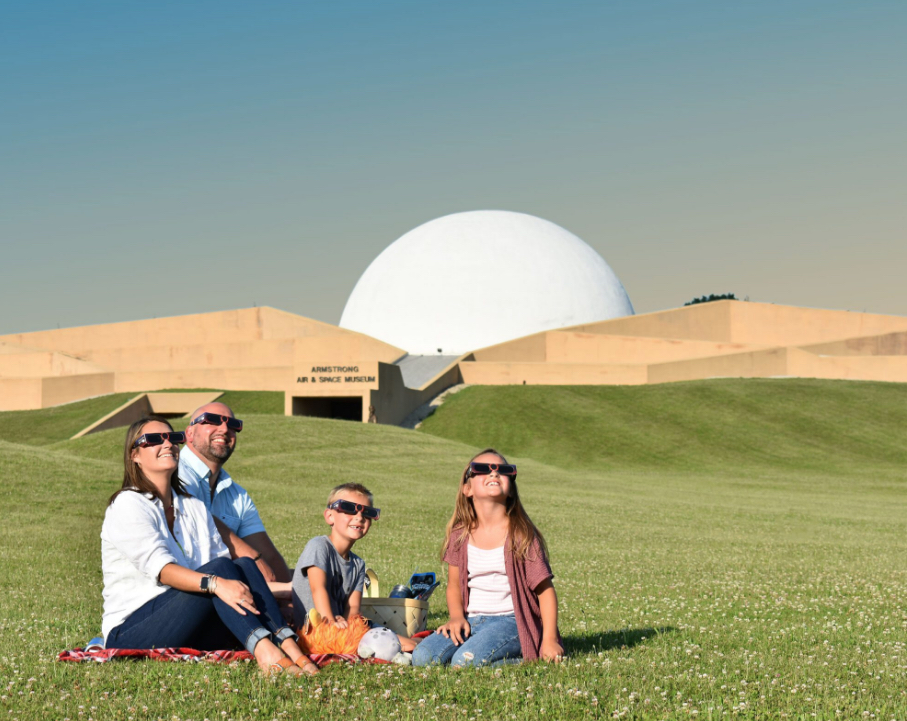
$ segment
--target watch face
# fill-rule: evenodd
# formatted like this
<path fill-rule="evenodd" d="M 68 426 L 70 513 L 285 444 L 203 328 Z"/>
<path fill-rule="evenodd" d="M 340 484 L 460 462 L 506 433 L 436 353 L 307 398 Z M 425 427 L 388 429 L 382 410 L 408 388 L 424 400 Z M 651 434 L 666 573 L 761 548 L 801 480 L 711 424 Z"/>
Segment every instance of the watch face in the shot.
<path fill-rule="evenodd" d="M 208 576 L 204 576 L 201 580 L 200 585 L 200 591 L 207 592 L 209 585 L 210 580 Z"/>

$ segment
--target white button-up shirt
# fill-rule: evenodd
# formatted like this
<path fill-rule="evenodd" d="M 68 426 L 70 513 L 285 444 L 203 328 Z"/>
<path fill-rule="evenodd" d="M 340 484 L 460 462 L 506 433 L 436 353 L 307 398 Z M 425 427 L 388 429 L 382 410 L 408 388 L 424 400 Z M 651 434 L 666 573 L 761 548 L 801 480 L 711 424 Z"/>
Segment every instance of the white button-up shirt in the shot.
<path fill-rule="evenodd" d="M 174 532 L 170 534 L 163 506 L 156 497 L 133 491 L 122 491 L 107 509 L 101 533 L 104 612 L 101 630 L 106 641 L 109 632 L 125 621 L 131 613 L 170 588 L 159 583 L 159 576 L 165 565 L 172 563 L 194 570 L 217 557 L 229 557 L 229 553 L 205 505 L 193 497 L 173 494 L 174 518 Z"/>
<path fill-rule="evenodd" d="M 179 463 L 179 477 L 189 494 L 203 502 L 211 514 L 226 525 L 240 538 L 244 538 L 255 533 L 264 532 L 265 528 L 255 505 L 247 492 L 231 478 L 225 469 L 221 469 L 216 485 L 213 500 L 210 487 L 210 469 L 193 451 L 187 444 L 180 450 Z"/>

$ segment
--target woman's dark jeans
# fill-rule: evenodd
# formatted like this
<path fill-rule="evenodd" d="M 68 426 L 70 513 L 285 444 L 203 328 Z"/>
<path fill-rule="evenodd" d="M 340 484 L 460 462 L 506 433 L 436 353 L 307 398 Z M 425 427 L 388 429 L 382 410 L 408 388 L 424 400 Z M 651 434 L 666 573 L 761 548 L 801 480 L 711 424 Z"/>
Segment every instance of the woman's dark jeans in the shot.
<path fill-rule="evenodd" d="M 240 644 L 252 653 L 259 640 L 272 636 L 277 646 L 288 638 L 297 638 L 284 621 L 277 602 L 256 565 L 250 558 L 241 558 L 234 561 L 227 558 L 217 558 L 199 567 L 198 572 L 245 583 L 251 590 L 259 615 L 248 613 L 244 616 L 215 596 L 198 592 L 186 592 L 171 588 L 140 607 L 109 633 L 106 640 L 106 648 L 153 648 L 186 647 L 202 650 L 234 649 Z"/>

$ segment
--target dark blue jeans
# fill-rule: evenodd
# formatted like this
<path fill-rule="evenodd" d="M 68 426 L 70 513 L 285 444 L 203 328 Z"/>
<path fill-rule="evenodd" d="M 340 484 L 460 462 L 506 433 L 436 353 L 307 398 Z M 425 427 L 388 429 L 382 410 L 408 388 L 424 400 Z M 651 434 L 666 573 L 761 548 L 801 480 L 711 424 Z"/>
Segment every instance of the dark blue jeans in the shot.
<path fill-rule="evenodd" d="M 217 558 L 198 568 L 199 572 L 245 583 L 252 592 L 256 609 L 260 611 L 260 616 L 248 612 L 245 617 L 215 596 L 198 592 L 186 592 L 171 588 L 134 611 L 127 619 L 108 634 L 105 648 L 151 648 L 186 647 L 202 650 L 235 649 L 239 644 L 251 653 L 259 641 L 272 635 L 277 646 L 285 640 L 296 636 L 283 620 L 278 604 L 254 562 L 249 558 L 241 558 L 234 561 L 227 558 Z"/>

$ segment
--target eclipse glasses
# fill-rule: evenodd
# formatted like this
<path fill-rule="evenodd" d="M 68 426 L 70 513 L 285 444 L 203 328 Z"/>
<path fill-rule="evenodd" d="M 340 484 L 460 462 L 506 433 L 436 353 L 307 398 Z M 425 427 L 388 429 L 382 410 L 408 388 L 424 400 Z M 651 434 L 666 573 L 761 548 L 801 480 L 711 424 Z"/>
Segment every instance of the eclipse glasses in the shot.
<path fill-rule="evenodd" d="M 161 445 L 168 439 L 173 445 L 185 443 L 185 432 L 169 431 L 171 432 L 151 433 L 146 433 L 137 438 L 133 447 L 149 447 Z"/>
<path fill-rule="evenodd" d="M 374 520 L 378 520 L 380 513 L 380 509 L 352 502 L 345 500 L 339 499 L 327 505 L 327 509 L 338 511 L 347 515 L 355 515 L 361 512 L 362 516 L 367 519 Z"/>
<path fill-rule="evenodd" d="M 203 424 L 207 424 L 219 426 L 225 423 L 228 429 L 238 433 L 243 429 L 243 421 L 234 417 L 225 415 L 217 414 L 209 412 L 204 412 L 191 421 L 190 425 Z"/>
<path fill-rule="evenodd" d="M 515 481 L 517 474 L 517 467 L 513 464 L 483 463 L 471 462 L 467 479 L 477 475 L 487 475 L 494 471 L 501 475 L 506 475 Z"/>

